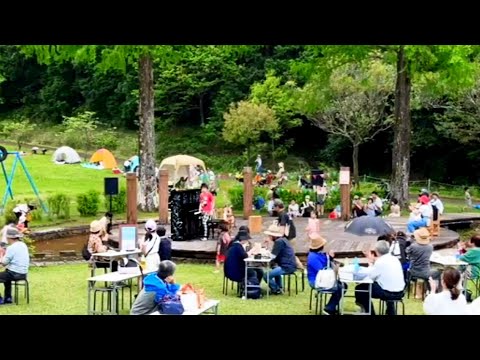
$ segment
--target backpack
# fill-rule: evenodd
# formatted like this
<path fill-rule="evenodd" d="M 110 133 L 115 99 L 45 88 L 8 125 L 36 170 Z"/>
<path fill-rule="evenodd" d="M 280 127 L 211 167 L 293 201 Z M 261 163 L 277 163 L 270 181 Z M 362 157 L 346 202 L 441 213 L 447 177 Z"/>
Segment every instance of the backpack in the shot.
<path fill-rule="evenodd" d="M 87 261 L 89 261 L 91 259 L 92 255 L 89 251 L 88 248 L 88 241 L 84 246 L 82 250 L 82 257 Z"/>
<path fill-rule="evenodd" d="M 259 299 L 261 296 L 261 291 L 260 284 L 256 276 L 254 276 L 247 279 L 247 285 L 255 286 L 259 286 L 257 287 L 247 287 L 246 295 L 247 299 Z"/>

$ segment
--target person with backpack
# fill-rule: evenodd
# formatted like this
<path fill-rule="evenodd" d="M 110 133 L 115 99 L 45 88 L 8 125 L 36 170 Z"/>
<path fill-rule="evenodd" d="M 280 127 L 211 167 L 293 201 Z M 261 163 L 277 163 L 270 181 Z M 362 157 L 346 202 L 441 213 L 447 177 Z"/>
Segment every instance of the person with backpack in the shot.
<path fill-rule="evenodd" d="M 333 268 L 333 259 L 335 255 L 331 249 L 327 255 L 323 250 L 328 241 L 318 234 L 314 234 L 311 238 L 310 250 L 307 259 L 307 277 L 309 285 L 312 289 L 316 289 L 316 279 L 319 271 Z M 338 306 L 342 296 L 342 289 L 347 290 L 347 284 L 337 281 L 335 287 L 328 289 L 322 289 L 320 290 L 331 291 L 332 294 L 328 302 L 323 310 L 324 313 L 330 315 L 336 315 L 337 313 Z"/>

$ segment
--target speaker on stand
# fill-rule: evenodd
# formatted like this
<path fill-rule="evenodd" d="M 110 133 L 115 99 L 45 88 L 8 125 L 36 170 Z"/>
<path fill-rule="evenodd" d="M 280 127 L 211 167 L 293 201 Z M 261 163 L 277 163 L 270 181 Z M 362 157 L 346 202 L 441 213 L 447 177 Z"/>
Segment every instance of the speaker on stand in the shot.
<path fill-rule="evenodd" d="M 119 182 L 117 177 L 112 177 L 114 178 L 104 178 L 104 194 L 105 196 L 109 196 L 109 213 L 112 214 L 112 196 L 120 194 L 119 193 Z M 111 216 L 110 219 L 110 229 L 112 226 L 113 216 Z"/>

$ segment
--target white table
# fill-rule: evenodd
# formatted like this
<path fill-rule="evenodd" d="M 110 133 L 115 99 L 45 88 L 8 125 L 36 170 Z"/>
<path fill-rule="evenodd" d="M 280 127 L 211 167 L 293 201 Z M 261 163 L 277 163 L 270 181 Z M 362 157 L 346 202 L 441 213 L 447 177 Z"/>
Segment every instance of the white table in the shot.
<path fill-rule="evenodd" d="M 109 262 L 110 271 L 112 271 L 112 264 L 114 260 L 119 258 L 126 257 L 128 258 L 128 256 L 135 255 L 142 253 L 140 249 L 134 249 L 136 250 L 128 251 L 124 251 L 126 250 L 120 251 L 110 250 L 106 252 L 96 253 L 92 254 L 93 260 L 95 260 L 95 258 L 107 258 Z M 93 272 L 95 269 L 95 262 L 93 262 Z"/>
<path fill-rule="evenodd" d="M 273 259 L 272 257 L 256 259 L 256 258 L 249 257 L 249 258 L 244 259 L 245 265 L 245 280 L 244 278 L 245 286 L 245 296 L 241 299 L 247 299 L 248 288 L 254 288 L 256 287 L 261 288 L 261 280 L 259 285 L 248 285 L 248 269 L 254 269 L 259 267 L 253 266 L 249 266 L 249 264 L 261 264 L 264 269 L 266 269 L 266 273 L 267 279 L 269 278 L 270 266 L 270 264 Z M 269 285 L 267 282 L 267 299 L 269 296 L 269 292 L 270 290 Z"/>
<path fill-rule="evenodd" d="M 367 292 L 369 296 L 368 312 L 361 313 L 351 312 L 344 312 L 344 298 L 349 297 L 355 297 L 351 296 L 345 295 L 343 289 L 341 293 L 340 308 L 340 315 L 348 314 L 357 315 L 371 315 L 372 311 L 372 287 L 373 281 L 367 277 L 361 280 L 354 280 L 353 265 L 349 265 L 344 267 L 339 270 L 339 281 L 344 283 L 351 284 L 355 284 L 355 286 L 359 284 L 368 284 L 368 290 L 353 290 L 360 292 Z M 364 267 L 360 267 L 359 273 L 364 273 L 367 269 Z"/>
<path fill-rule="evenodd" d="M 119 283 L 132 279 L 137 278 L 140 282 L 140 277 L 143 277 L 139 268 L 136 272 L 130 273 L 122 274 L 117 271 L 104 274 L 87 278 L 88 285 L 88 289 L 87 312 L 88 315 L 101 314 L 108 314 L 117 315 L 117 308 L 116 310 L 117 303 L 118 289 L 120 288 Z M 95 309 L 91 309 L 91 294 L 93 290 L 94 292 L 96 282 L 112 283 L 112 287 L 111 290 L 112 294 L 111 303 L 111 311 L 103 312 L 95 311 Z M 146 275 L 157 271 L 157 269 L 147 269 L 143 271 L 143 275 Z"/>
<path fill-rule="evenodd" d="M 441 265 L 445 267 L 449 266 L 457 268 L 464 266 L 466 267 L 470 265 L 469 264 L 456 258 L 455 256 L 444 256 L 440 255 L 437 253 L 433 253 L 431 257 L 430 258 L 430 262 Z M 462 272 L 463 282 L 463 289 L 467 290 L 467 277 L 464 272 Z"/>
<path fill-rule="evenodd" d="M 196 315 L 207 314 L 218 315 L 218 309 L 220 301 L 216 300 L 207 300 L 202 308 L 197 309 L 193 310 L 186 311 L 181 315 Z M 150 314 L 151 315 L 164 315 L 157 311 Z"/>

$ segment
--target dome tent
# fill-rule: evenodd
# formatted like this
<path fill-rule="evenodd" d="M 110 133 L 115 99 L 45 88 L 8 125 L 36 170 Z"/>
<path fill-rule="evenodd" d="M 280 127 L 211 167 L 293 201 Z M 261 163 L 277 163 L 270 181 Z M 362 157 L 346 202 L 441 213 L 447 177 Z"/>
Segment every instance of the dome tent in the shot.
<path fill-rule="evenodd" d="M 56 162 L 68 164 L 74 164 L 82 162 L 80 157 L 76 151 L 70 147 L 66 146 L 62 146 L 55 151 L 52 158 L 53 161 Z"/>
<path fill-rule="evenodd" d="M 90 163 L 101 163 L 104 169 L 113 169 L 118 167 L 115 158 L 111 152 L 106 149 L 103 148 L 98 150 L 94 153 L 90 159 Z"/>

